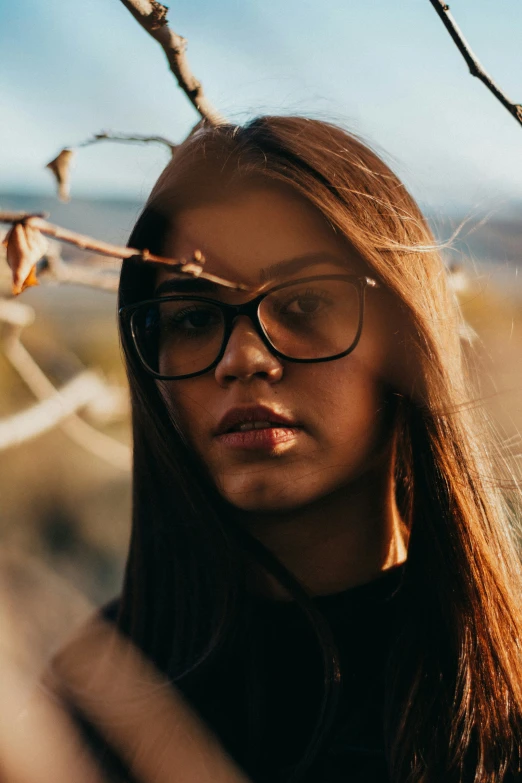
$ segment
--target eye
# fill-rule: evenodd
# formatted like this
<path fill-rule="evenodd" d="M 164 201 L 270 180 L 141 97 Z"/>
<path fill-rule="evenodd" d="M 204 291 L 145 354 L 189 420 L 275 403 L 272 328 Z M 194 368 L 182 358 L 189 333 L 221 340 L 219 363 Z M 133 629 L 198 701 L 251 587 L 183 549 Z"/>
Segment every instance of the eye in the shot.
<path fill-rule="evenodd" d="M 307 289 L 306 291 L 295 293 L 285 301 L 280 303 L 278 310 L 280 314 L 307 316 L 317 314 L 325 308 L 332 304 L 332 299 L 326 291 L 320 290 Z"/>
<path fill-rule="evenodd" d="M 201 333 L 210 330 L 216 326 L 220 321 L 219 314 L 214 308 L 197 305 L 194 304 L 176 311 L 165 314 L 165 318 L 162 318 L 162 326 L 164 330 L 179 333 Z"/>

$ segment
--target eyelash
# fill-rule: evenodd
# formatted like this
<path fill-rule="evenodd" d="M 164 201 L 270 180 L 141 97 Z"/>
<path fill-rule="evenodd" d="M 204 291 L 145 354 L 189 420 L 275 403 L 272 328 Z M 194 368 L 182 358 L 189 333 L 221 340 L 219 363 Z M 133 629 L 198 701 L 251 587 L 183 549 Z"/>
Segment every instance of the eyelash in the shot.
<path fill-rule="evenodd" d="M 308 296 L 314 296 L 318 297 L 322 301 L 328 301 L 328 297 L 323 290 L 308 288 L 303 292 L 301 292 L 292 295 L 279 305 L 279 309 L 282 309 L 283 306 L 287 306 L 297 300 L 301 298 L 305 298 Z"/>

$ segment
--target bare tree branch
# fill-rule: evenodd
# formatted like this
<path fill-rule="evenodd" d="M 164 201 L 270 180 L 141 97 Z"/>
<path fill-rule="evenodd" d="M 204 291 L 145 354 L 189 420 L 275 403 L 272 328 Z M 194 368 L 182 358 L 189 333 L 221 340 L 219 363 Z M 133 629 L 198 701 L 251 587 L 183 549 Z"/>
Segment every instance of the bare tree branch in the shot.
<path fill-rule="evenodd" d="M 430 0 L 431 3 L 469 67 L 470 73 L 484 83 L 487 87 L 510 113 L 514 116 L 517 121 L 522 125 L 522 105 L 513 103 L 485 71 L 472 51 L 464 36 L 450 12 L 449 6 L 442 0 Z"/>
<path fill-rule="evenodd" d="M 103 141 L 110 141 L 126 143 L 157 143 L 167 147 L 171 155 L 176 151 L 178 145 L 163 136 L 149 136 L 137 134 L 131 134 L 113 133 L 109 131 L 103 131 L 80 143 L 63 148 L 57 156 L 46 165 L 53 175 L 57 183 L 59 200 L 67 203 L 70 199 L 70 189 L 71 165 L 74 154 L 77 149 L 93 145 Z"/>
<path fill-rule="evenodd" d="M 51 240 L 45 253 L 38 265 L 38 281 L 43 278 L 47 281 L 55 283 L 79 285 L 100 290 L 116 293 L 118 288 L 120 264 L 108 265 L 106 257 L 95 255 L 89 257 L 81 264 L 63 262 L 59 242 Z M 3 316 L 4 309 L 11 304 L 15 307 L 18 303 L 12 300 L 0 299 L 0 320 L 7 320 Z M 1 242 L 3 238 L 3 233 L 0 229 L 0 263 L 4 258 L 5 254 Z"/>
<path fill-rule="evenodd" d="M 156 143 L 166 146 L 172 154 L 176 150 L 178 145 L 164 137 L 155 135 L 151 136 L 135 134 L 114 133 L 110 131 L 101 131 L 89 139 L 74 146 L 77 148 L 81 148 L 95 144 L 104 141 L 110 141 L 126 143 Z"/>
<path fill-rule="evenodd" d="M 140 24 L 162 47 L 166 55 L 171 71 L 175 76 L 181 88 L 202 117 L 212 124 L 219 124 L 225 121 L 221 114 L 211 105 L 204 94 L 202 85 L 195 77 L 190 69 L 185 53 L 187 45 L 187 40 L 169 28 L 167 20 L 167 8 L 156 0 L 120 0 Z"/>
<path fill-rule="evenodd" d="M 39 215 L 29 213 L 0 211 L 0 223 L 14 224 L 25 223 L 46 236 L 65 243 L 71 244 L 84 250 L 89 250 L 104 256 L 120 259 L 125 259 L 141 263 L 146 263 L 168 268 L 171 272 L 194 277 L 200 277 L 221 286 L 235 290 L 250 290 L 248 286 L 207 273 L 203 269 L 205 260 L 200 251 L 196 250 L 190 260 L 169 258 L 155 255 L 146 250 L 140 250 L 132 248 L 114 245 L 61 227 L 48 222 Z M 93 284 L 80 279 L 83 275 L 72 273 L 77 279 L 67 279 L 64 271 L 64 282 L 76 282 L 86 285 Z M 107 286 L 107 290 L 113 290 L 112 283 Z M 96 284 L 96 287 L 106 287 L 102 285 Z"/>

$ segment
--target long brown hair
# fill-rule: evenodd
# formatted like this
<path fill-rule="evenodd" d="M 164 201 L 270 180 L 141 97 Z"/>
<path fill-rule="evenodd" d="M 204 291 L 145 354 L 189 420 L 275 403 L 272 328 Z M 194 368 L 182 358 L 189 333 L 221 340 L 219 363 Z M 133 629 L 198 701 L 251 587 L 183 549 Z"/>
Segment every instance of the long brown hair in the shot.
<path fill-rule="evenodd" d="M 401 592 L 406 608 L 400 638 L 388 663 L 385 727 L 387 756 L 392 781 L 430 782 L 466 780 L 493 783 L 519 770 L 522 740 L 521 571 L 505 500 L 498 487 L 498 465 L 491 464 L 493 441 L 468 402 L 472 394 L 459 337 L 459 314 L 436 243 L 415 202 L 389 167 L 358 138 L 329 123 L 297 117 L 261 117 L 244 126 L 200 126 L 180 147 L 154 189 L 128 243 L 160 253 L 171 216 L 190 199 L 205 199 L 205 190 L 194 191 L 195 173 L 206 170 L 214 185 L 226 187 L 236 177 L 262 177 L 291 186 L 319 210 L 337 233 L 343 235 L 394 300 L 401 323 L 396 342 L 402 371 L 396 373 L 398 406 L 395 440 L 396 490 L 401 514 L 411 533 Z M 121 336 L 131 386 L 134 441 L 134 507 L 132 536 L 119 624 L 174 679 L 188 676 L 233 635 L 241 607 L 248 558 L 264 557 L 229 520 L 231 516 L 159 395 L 154 381 L 143 373 L 124 328 Z M 120 306 L 144 299 L 152 293 L 153 270 L 124 262 L 120 288 Z M 284 580 L 283 570 L 267 555 L 263 563 Z"/>

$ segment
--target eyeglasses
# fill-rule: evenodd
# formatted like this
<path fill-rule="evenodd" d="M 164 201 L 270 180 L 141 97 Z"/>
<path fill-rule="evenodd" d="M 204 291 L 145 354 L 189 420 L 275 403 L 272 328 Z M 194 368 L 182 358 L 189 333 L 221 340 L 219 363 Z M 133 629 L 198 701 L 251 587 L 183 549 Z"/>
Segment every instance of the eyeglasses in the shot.
<path fill-rule="evenodd" d="M 250 318 L 260 338 L 273 354 L 288 361 L 303 363 L 331 361 L 346 356 L 356 347 L 362 331 L 365 291 L 367 287 L 377 287 L 376 281 L 369 277 L 337 274 L 312 276 L 279 284 L 246 303 L 236 305 L 199 295 L 172 295 L 148 300 L 122 307 L 118 313 L 132 338 L 138 356 L 147 372 L 155 378 L 165 380 L 180 380 L 201 375 L 214 368 L 223 357 L 237 317 L 244 314 Z"/>

